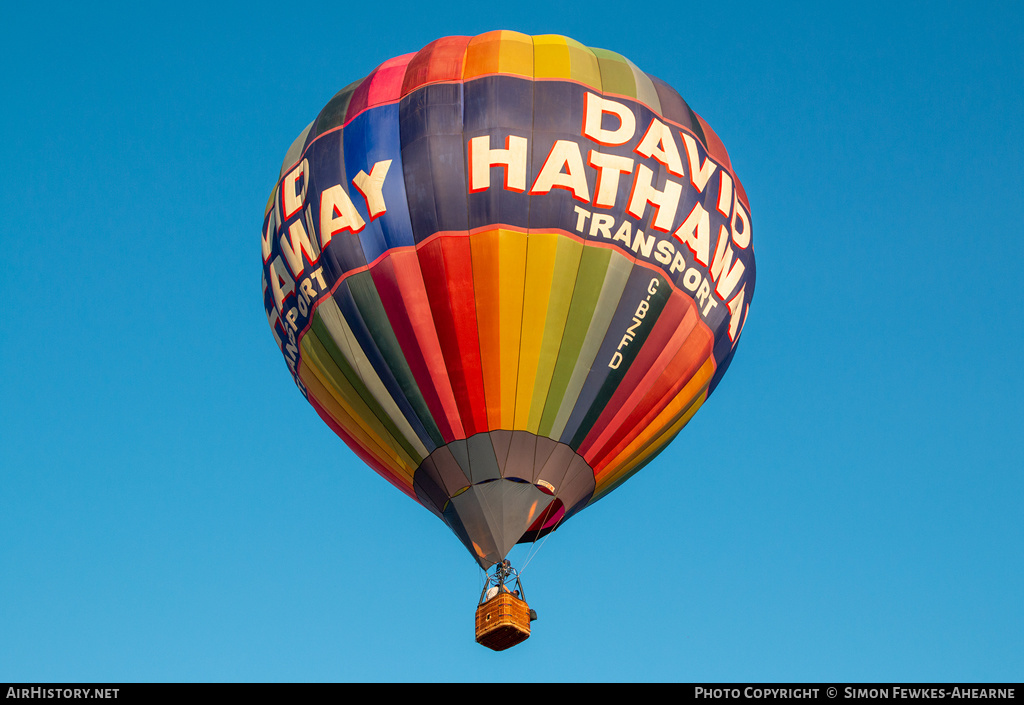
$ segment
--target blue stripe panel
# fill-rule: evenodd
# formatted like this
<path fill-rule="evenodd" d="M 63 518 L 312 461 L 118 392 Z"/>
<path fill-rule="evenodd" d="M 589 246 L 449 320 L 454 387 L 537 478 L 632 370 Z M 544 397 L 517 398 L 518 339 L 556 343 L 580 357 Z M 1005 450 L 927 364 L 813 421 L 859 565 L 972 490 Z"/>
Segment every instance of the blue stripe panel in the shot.
<path fill-rule="evenodd" d="M 467 206 L 468 189 L 466 171 L 465 145 L 463 141 L 463 85 L 459 83 L 430 85 L 412 93 L 400 102 L 400 117 L 405 184 L 414 236 L 417 243 L 441 230 L 462 231 L 468 229 Z"/>
<path fill-rule="evenodd" d="M 528 184 L 529 190 L 557 140 L 571 140 L 579 145 L 580 156 L 591 198 L 596 194 L 597 170 L 586 166 L 589 149 L 598 146 L 582 144 L 579 135 L 583 114 L 585 93 L 581 91 L 565 92 L 564 84 L 553 82 L 536 82 L 535 87 L 534 123 L 530 147 L 532 154 L 533 173 Z M 590 209 L 589 204 L 574 200 L 572 192 L 563 188 L 552 188 L 549 193 L 530 197 L 530 228 L 559 228 L 568 232 L 575 232 L 577 217 L 575 205 Z"/>
<path fill-rule="evenodd" d="M 533 81 L 504 77 L 494 77 L 470 81 L 465 84 L 464 143 L 468 144 L 473 137 L 489 135 L 491 149 L 504 149 L 507 136 L 513 135 L 531 138 L 533 118 Z M 491 176 L 491 189 L 468 195 L 469 229 L 501 223 L 528 228 L 529 199 L 528 191 L 533 174 L 528 155 L 526 189 L 521 194 L 503 188 L 503 169 L 494 166 Z"/>
<path fill-rule="evenodd" d="M 320 224 L 320 199 L 316 196 L 328 188 L 340 184 L 350 196 L 355 196 L 355 202 L 362 201 L 357 191 L 352 187 L 345 170 L 344 149 L 340 131 L 336 131 L 320 138 L 306 156 L 310 166 L 311 177 L 309 190 L 315 227 L 319 230 Z M 330 245 L 327 249 L 324 271 L 330 287 L 347 272 L 365 265 L 366 261 L 358 235 L 345 231 L 333 236 Z"/>
<path fill-rule="evenodd" d="M 360 236 L 366 260 L 371 263 L 390 248 L 414 245 L 404 182 L 400 177 L 403 170 L 399 129 L 399 108 L 396 103 L 376 107 L 361 114 L 345 127 L 343 132 L 345 167 L 349 179 L 346 188 L 366 225 Z M 393 160 L 382 191 L 388 212 L 371 222 L 365 199 L 350 181 L 362 170 L 369 174 L 376 161 Z"/>

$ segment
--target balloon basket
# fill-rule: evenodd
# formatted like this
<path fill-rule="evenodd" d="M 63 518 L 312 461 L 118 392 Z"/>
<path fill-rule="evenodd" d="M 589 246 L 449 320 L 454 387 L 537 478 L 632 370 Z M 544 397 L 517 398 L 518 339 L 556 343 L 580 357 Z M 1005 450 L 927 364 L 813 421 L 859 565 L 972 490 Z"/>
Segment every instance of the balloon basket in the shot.
<path fill-rule="evenodd" d="M 529 638 L 531 617 L 529 608 L 526 602 L 507 592 L 500 592 L 494 597 L 479 605 L 476 611 L 476 641 L 486 647 L 496 651 L 502 651 L 518 644 Z"/>

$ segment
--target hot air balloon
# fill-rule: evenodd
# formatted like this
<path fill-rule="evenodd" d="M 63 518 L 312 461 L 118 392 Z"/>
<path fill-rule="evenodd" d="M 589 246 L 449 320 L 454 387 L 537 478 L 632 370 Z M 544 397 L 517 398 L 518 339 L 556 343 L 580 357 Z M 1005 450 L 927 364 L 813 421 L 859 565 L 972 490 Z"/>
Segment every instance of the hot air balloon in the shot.
<path fill-rule="evenodd" d="M 514 545 L 544 536 L 628 479 L 667 446 L 715 389 L 732 359 L 753 297 L 755 270 L 749 202 L 720 139 L 672 88 L 614 52 L 587 47 L 567 37 L 496 31 L 473 37 L 446 37 L 388 61 L 335 95 L 290 146 L 267 206 L 262 230 L 263 296 L 269 325 L 295 383 L 323 421 L 372 469 L 447 524 L 504 596 L 518 578 L 505 557 Z M 506 631 L 492 649 L 529 634 L 529 621 L 493 614 Z"/>

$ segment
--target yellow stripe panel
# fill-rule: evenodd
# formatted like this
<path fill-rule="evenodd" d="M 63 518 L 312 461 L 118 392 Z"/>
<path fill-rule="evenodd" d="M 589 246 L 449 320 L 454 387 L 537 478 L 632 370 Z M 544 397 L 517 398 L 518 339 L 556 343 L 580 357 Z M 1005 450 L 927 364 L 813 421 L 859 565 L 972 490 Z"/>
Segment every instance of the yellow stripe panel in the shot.
<path fill-rule="evenodd" d="M 602 493 L 602 488 L 611 485 L 661 449 L 663 445 L 683 428 L 706 400 L 708 386 L 716 368 L 713 357 L 710 357 L 676 396 L 633 442 L 623 449 L 596 480 L 595 498 Z"/>
<path fill-rule="evenodd" d="M 527 264 L 527 234 L 499 229 L 498 243 L 500 268 L 498 273 L 499 293 L 498 297 L 500 349 L 500 396 L 501 410 L 498 426 L 492 426 L 492 430 L 514 428 L 516 392 L 520 353 L 525 285 Z"/>
<path fill-rule="evenodd" d="M 498 30 L 479 35 L 473 38 L 467 46 L 463 71 L 463 79 L 467 80 L 483 75 L 501 73 L 519 75 L 529 78 L 533 78 L 533 39 L 528 35 L 506 30 Z"/>
<path fill-rule="evenodd" d="M 534 47 L 533 38 L 529 35 L 516 32 L 502 30 L 501 35 L 501 41 L 499 53 L 499 72 L 506 74 L 512 74 L 532 78 L 534 74 Z"/>
<path fill-rule="evenodd" d="M 543 341 L 540 349 L 536 375 L 532 396 L 532 403 L 527 428 L 531 433 L 538 433 L 560 348 L 572 299 L 583 250 L 583 243 L 568 237 L 558 237 L 548 308 L 543 334 Z"/>
<path fill-rule="evenodd" d="M 534 70 L 536 78 L 558 78 L 567 79 L 571 77 L 571 56 L 566 37 L 559 35 L 541 35 L 534 37 L 534 59 L 535 63 Z"/>
<path fill-rule="evenodd" d="M 333 297 L 327 297 L 321 301 L 316 313 L 330 334 L 335 344 L 383 411 L 392 421 L 411 447 L 423 459 L 429 454 L 426 448 L 403 414 L 379 377 L 360 346 Z"/>
<path fill-rule="evenodd" d="M 545 35 L 531 36 L 508 30 L 499 30 L 476 36 L 468 43 L 463 68 L 463 80 L 496 73 L 518 75 L 530 78 L 552 78 L 573 80 L 598 90 L 602 87 L 601 74 L 598 58 L 590 48 L 575 40 L 561 35 Z M 654 85 L 645 77 L 652 90 Z"/>
<path fill-rule="evenodd" d="M 358 421 L 340 401 L 336 399 L 318 376 L 313 366 L 304 364 L 300 369 L 300 377 L 307 390 L 337 423 L 347 431 L 355 441 L 377 458 L 394 474 L 395 478 L 406 483 L 412 489 L 412 476 L 414 468 L 409 467 L 400 461 L 391 449 L 383 446 L 363 429 L 359 425 Z"/>
<path fill-rule="evenodd" d="M 514 430 L 529 430 L 528 425 L 541 347 L 543 341 L 547 312 L 549 304 L 559 235 L 552 233 L 533 233 L 528 236 L 525 287 L 522 291 L 523 309 L 519 354 L 519 369 L 517 377 Z"/>
<path fill-rule="evenodd" d="M 355 421 L 363 432 L 373 443 L 388 449 L 388 454 L 403 466 L 412 469 L 418 466 L 422 459 L 414 459 L 407 453 L 362 399 L 337 367 L 315 334 L 311 330 L 303 337 L 301 345 L 305 368 L 313 373 L 329 394 Z M 330 408 L 318 395 L 317 400 L 326 408 Z M 355 436 L 354 427 L 346 427 Z"/>
<path fill-rule="evenodd" d="M 501 411 L 501 375 L 500 314 L 495 302 L 499 301 L 499 231 L 492 230 L 473 234 L 470 239 L 478 330 L 479 337 L 488 428 L 500 429 Z"/>

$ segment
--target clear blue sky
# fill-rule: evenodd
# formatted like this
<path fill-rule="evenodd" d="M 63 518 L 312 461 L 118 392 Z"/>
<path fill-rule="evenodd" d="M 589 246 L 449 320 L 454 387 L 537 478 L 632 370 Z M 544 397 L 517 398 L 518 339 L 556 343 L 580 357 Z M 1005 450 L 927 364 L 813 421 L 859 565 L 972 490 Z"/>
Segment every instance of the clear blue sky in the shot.
<path fill-rule="evenodd" d="M 1024 256 L 1024 12 L 1014 3 L 855 3 L 847 5 L 527 2 L 501 7 L 456 3 L 184 4 L 7 8 L 0 54 L 3 94 L 0 373 L 0 681 L 181 681 L 318 680 L 1020 681 L 1024 676 L 1023 311 L 1016 273 Z M 262 311 L 258 236 L 265 202 L 289 143 L 336 91 L 392 56 L 417 50 L 436 37 L 500 29 L 561 34 L 621 53 L 675 87 L 723 138 L 752 203 L 758 286 L 736 359 L 715 394 L 670 449 L 626 484 L 554 533 L 523 574 L 527 594 L 540 616 L 529 642 L 499 655 L 474 644 L 472 622 L 481 571 L 445 525 L 360 464 L 295 390 Z"/>

